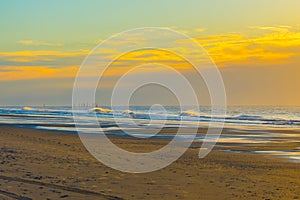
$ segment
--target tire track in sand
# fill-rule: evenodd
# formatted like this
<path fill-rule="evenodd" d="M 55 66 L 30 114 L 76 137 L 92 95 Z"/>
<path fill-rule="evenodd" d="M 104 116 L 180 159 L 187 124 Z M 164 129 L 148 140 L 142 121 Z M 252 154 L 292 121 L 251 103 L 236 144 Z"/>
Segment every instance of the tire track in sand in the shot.
<path fill-rule="evenodd" d="M 50 183 L 46 183 L 33 180 L 29 180 L 15 177 L 12 177 L 0 175 L 0 179 L 11 181 L 19 182 L 24 183 L 41 186 L 43 186 L 54 189 L 58 189 L 62 190 L 76 193 L 86 195 L 91 195 L 99 197 L 102 197 L 103 199 L 112 200 L 123 200 L 122 198 L 105 194 L 82 189 L 65 186 L 58 185 Z M 8 192 L 0 190 L 0 194 L 1 194 L 20 200 L 30 200 L 30 198 L 19 196 L 13 193 Z"/>

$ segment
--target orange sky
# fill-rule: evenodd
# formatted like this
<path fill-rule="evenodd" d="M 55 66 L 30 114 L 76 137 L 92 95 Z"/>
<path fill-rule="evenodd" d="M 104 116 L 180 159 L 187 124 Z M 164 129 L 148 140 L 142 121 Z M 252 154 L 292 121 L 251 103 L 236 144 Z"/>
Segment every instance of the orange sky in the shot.
<path fill-rule="evenodd" d="M 262 66 L 271 66 L 274 64 L 300 64 L 300 51 L 300 27 L 281 26 L 273 27 L 260 27 L 256 26 L 248 28 L 262 31 L 259 36 L 251 36 L 244 33 L 232 33 L 216 35 L 209 35 L 194 37 L 197 42 L 204 47 L 216 63 L 218 67 L 252 65 L 253 67 Z M 88 54 L 90 50 L 84 50 L 69 52 L 71 51 L 36 50 L 25 50 L 26 46 L 42 44 L 40 42 L 28 41 L 16 41 L 24 45 L 24 51 L 18 51 L 0 52 L 0 57 L 3 62 L 11 62 L 11 65 L 6 65 L 1 68 L 0 75 L 2 81 L 42 78 L 52 78 L 75 77 L 77 68 L 80 66 L 80 61 L 77 65 L 71 66 L 63 60 L 75 58 L 80 59 Z M 173 60 L 172 62 L 179 61 L 176 57 L 165 53 L 151 50 L 153 52 L 135 52 L 131 53 L 119 60 L 119 65 L 130 65 L 130 61 L 143 61 L 148 60 L 160 62 L 159 61 Z M 60 68 L 54 68 L 47 65 L 34 65 L 38 61 L 57 61 L 56 65 Z M 143 54 L 153 54 L 149 57 L 139 57 Z M 112 50 L 107 48 L 108 57 Z M 184 33 L 189 33 L 186 29 Z"/>
<path fill-rule="evenodd" d="M 107 3 L 105 11 L 97 12 L 96 5 L 88 5 L 93 12 L 83 11 L 81 16 L 77 16 L 77 12 L 82 6 L 83 2 L 78 3 L 67 12 L 63 8 L 68 6 L 63 4 L 58 8 L 53 2 L 46 5 L 33 1 L 28 1 L 23 10 L 19 10 L 20 5 L 8 2 L 0 10 L 1 24 L 3 28 L 2 47 L 0 51 L 0 87 L 3 94 L 0 100 L 0 104 L 38 104 L 44 102 L 51 104 L 70 104 L 69 96 L 60 97 L 61 94 L 71 95 L 73 83 L 77 71 L 83 60 L 94 46 L 111 35 L 132 28 L 147 26 L 167 27 L 181 32 L 190 36 L 202 45 L 214 61 L 222 73 L 227 91 L 229 104 L 237 105 L 300 105 L 300 95 L 298 89 L 300 82 L 300 25 L 296 23 L 299 16 L 300 3 L 288 0 L 262 1 L 250 1 L 238 2 L 230 0 L 223 2 L 202 2 L 189 0 L 184 5 L 178 1 L 173 1 L 161 3 L 162 7 L 150 12 L 151 8 L 157 8 L 154 2 L 144 3 L 138 2 L 126 10 L 121 10 L 113 15 L 108 12 L 124 3 L 120 1 L 113 3 Z M 120 57 L 108 71 L 104 74 L 107 78 L 121 75 L 134 65 L 150 62 L 162 63 L 172 66 L 180 71 L 188 70 L 191 66 L 179 57 L 163 51 L 151 50 L 133 52 Z M 114 54 L 115 49 L 106 48 L 104 53 L 108 58 Z M 180 41 L 175 49 L 193 54 L 192 50 L 182 48 Z M 131 37 L 131 41 L 120 41 L 113 45 L 127 44 L 125 42 L 140 42 Z M 29 98 L 26 94 L 36 90 L 36 96 Z M 160 71 L 160 68 L 154 68 L 150 71 Z M 56 15 L 50 10 L 57 9 Z M 150 69 L 145 69 L 144 73 L 148 73 Z M 139 17 L 133 15 L 134 10 Z"/>

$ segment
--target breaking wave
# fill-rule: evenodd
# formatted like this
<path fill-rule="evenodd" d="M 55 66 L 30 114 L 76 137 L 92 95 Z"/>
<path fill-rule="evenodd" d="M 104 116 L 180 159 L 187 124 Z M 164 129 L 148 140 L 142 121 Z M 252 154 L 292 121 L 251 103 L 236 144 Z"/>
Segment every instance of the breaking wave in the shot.
<path fill-rule="evenodd" d="M 173 108 L 167 108 L 165 112 L 149 110 L 150 107 L 132 107 L 132 110 L 128 110 L 124 108 L 116 108 L 119 110 L 113 110 L 108 107 L 104 107 L 84 108 L 80 110 L 73 111 L 71 107 L 49 106 L 50 107 L 36 106 L 34 107 L 24 106 L 0 107 L 0 116 L 18 116 L 46 118 L 48 117 L 65 118 L 72 118 L 74 112 L 78 112 L 87 117 L 94 117 L 93 113 L 96 113 L 96 116 L 103 119 L 116 117 L 123 118 L 129 118 L 137 120 L 158 120 L 181 121 L 187 121 L 191 122 L 195 121 L 204 122 L 221 122 L 225 119 L 225 124 L 250 125 L 260 125 L 280 127 L 300 127 L 300 111 L 296 110 L 292 112 L 286 112 L 280 111 L 279 114 L 274 114 L 274 110 L 268 110 L 271 108 L 266 108 L 262 111 L 249 108 L 239 110 L 238 113 L 235 109 L 230 110 L 226 116 L 211 116 L 208 109 L 204 112 L 198 112 L 195 110 L 187 108 L 186 110 L 182 111 L 179 107 Z"/>
<path fill-rule="evenodd" d="M 104 108 L 96 107 L 94 108 L 92 108 L 88 111 L 93 112 L 107 114 L 112 113 L 112 110 Z"/>

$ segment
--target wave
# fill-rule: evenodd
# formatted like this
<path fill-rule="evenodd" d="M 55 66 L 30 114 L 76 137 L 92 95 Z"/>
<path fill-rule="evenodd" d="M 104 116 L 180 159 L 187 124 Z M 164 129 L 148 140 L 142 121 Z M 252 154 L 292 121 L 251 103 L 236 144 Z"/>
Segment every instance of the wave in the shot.
<path fill-rule="evenodd" d="M 123 113 L 124 114 L 130 117 L 131 118 L 136 118 L 136 116 L 134 112 L 130 110 L 124 110 Z"/>
<path fill-rule="evenodd" d="M 25 106 L 21 109 L 25 111 L 30 111 L 35 110 L 33 108 L 26 106 Z"/>
<path fill-rule="evenodd" d="M 134 107 L 133 110 L 124 110 L 128 108 L 118 108 L 115 110 L 108 107 L 104 107 L 84 108 L 80 110 L 72 110 L 72 107 L 57 107 L 53 106 L 47 107 L 37 106 L 33 107 L 25 106 L 17 106 L 15 107 L 0 107 L 0 115 L 5 117 L 14 116 L 23 117 L 21 116 L 37 117 L 41 118 L 58 117 L 62 119 L 68 119 L 72 117 L 75 111 L 79 115 L 87 117 L 94 117 L 93 112 L 97 114 L 97 117 L 106 118 L 110 120 L 114 117 L 123 118 L 130 118 L 138 120 L 158 120 L 181 121 L 185 121 L 192 122 L 196 121 L 203 122 L 224 122 L 227 124 L 254 125 L 262 125 L 276 127 L 296 127 L 300 126 L 300 117 L 298 112 L 275 115 L 271 112 L 264 111 L 260 113 L 256 111 L 252 113 L 247 110 L 239 112 L 233 111 L 224 116 L 217 115 L 213 116 L 209 113 L 209 110 L 202 112 L 198 112 L 187 107 L 186 110 L 180 111 L 180 108 L 176 109 L 169 109 L 166 113 L 156 112 L 149 113 L 149 108 L 147 107 L 139 108 L 141 107 Z"/>
<path fill-rule="evenodd" d="M 262 116 L 254 115 L 239 115 L 235 117 L 231 117 L 232 119 L 245 120 L 260 120 L 264 118 Z"/>
<path fill-rule="evenodd" d="M 199 117 L 202 115 L 200 113 L 193 110 L 186 110 L 188 111 L 184 111 L 179 114 L 179 116 L 185 117 L 183 116 L 195 117 Z"/>
<path fill-rule="evenodd" d="M 88 111 L 93 112 L 105 114 L 109 114 L 112 113 L 112 110 L 98 107 L 96 107 L 91 109 Z"/>
<path fill-rule="evenodd" d="M 48 110 L 44 109 L 38 109 L 27 106 L 25 106 L 20 110 L 26 111 L 30 111 L 43 112 L 48 112 Z"/>

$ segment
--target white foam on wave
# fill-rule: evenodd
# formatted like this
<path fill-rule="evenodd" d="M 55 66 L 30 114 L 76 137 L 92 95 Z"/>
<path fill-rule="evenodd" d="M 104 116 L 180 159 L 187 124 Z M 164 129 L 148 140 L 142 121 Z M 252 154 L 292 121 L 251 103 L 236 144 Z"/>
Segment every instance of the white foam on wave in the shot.
<path fill-rule="evenodd" d="M 112 110 L 98 107 L 96 107 L 91 109 L 88 111 L 93 112 L 102 113 L 107 114 L 112 113 Z"/>
<path fill-rule="evenodd" d="M 49 110 L 43 109 L 38 109 L 27 106 L 25 106 L 21 109 L 24 111 L 31 111 L 44 112 L 48 111 Z"/>
<path fill-rule="evenodd" d="M 31 111 L 35 109 L 32 108 L 27 106 L 25 106 L 21 109 L 27 111 Z"/>
<path fill-rule="evenodd" d="M 136 117 L 134 112 L 130 110 L 125 110 L 124 109 L 123 114 L 127 115 L 132 118 L 135 118 Z"/>
<path fill-rule="evenodd" d="M 188 111 L 184 111 L 180 113 L 180 116 L 184 116 L 195 117 L 200 117 L 201 115 L 202 114 L 193 110 L 186 110 Z"/>

